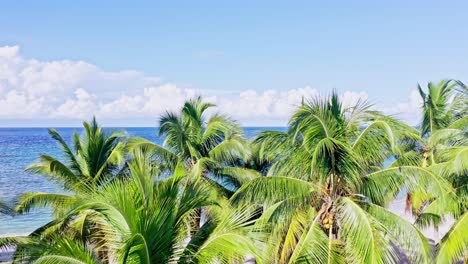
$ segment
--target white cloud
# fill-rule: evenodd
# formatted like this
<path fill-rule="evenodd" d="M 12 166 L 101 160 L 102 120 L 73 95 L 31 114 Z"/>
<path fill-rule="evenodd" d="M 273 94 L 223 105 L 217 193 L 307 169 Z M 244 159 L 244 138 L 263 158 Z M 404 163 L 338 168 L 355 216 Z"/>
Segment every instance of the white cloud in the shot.
<path fill-rule="evenodd" d="M 287 118 L 296 106 L 301 102 L 302 97 L 308 98 L 318 95 L 319 91 L 306 86 L 305 88 L 293 89 L 285 91 L 267 90 L 259 93 L 253 90 L 244 91 L 237 94 L 219 99 L 219 105 L 222 110 L 240 119 L 244 119 L 251 118 L 255 119 L 260 118 L 268 118 L 283 119 Z"/>
<path fill-rule="evenodd" d="M 96 95 L 90 93 L 84 89 L 78 88 L 74 93 L 76 98 L 68 99 L 63 103 L 59 105 L 55 110 L 51 112 L 50 116 L 53 117 L 76 118 L 82 119 L 86 119 L 93 115 L 97 111 L 99 111 L 97 103 L 97 99 Z"/>
<path fill-rule="evenodd" d="M 195 96 L 196 94 L 195 90 L 191 89 L 182 89 L 171 83 L 165 84 L 155 87 L 146 87 L 142 89 L 142 93 L 134 96 L 122 95 L 114 100 L 108 102 L 102 105 L 99 112 L 104 117 L 109 118 L 130 117 L 135 116 L 154 117 L 166 111 L 173 111 L 180 107 L 184 101 Z"/>
<path fill-rule="evenodd" d="M 172 83 L 162 83 L 159 78 L 135 71 L 106 72 L 94 65 L 81 61 L 60 60 L 56 61 L 42 61 L 24 58 L 20 55 L 19 48 L 15 47 L 0 47 L 0 120 L 14 120 L 39 118 L 51 120 L 88 119 L 93 115 L 108 120 L 128 120 L 147 118 L 149 124 L 153 125 L 158 116 L 166 111 L 178 109 L 185 100 L 201 94 L 205 99 L 218 105 L 220 111 L 233 117 L 245 125 L 284 125 L 294 109 L 301 101 L 303 97 L 307 99 L 319 94 L 319 90 L 309 87 L 285 90 L 266 90 L 262 91 L 248 90 L 218 94 L 206 91 L 180 87 Z M 402 113 L 403 120 L 416 120 L 417 107 L 419 106 L 417 94 L 412 94 L 407 102 L 391 107 L 384 108 L 387 113 Z M 344 104 L 350 104 L 361 98 L 368 99 L 367 93 L 347 91 L 342 93 Z M 123 122 L 121 125 L 132 125 Z"/>
<path fill-rule="evenodd" d="M 358 102 L 360 100 L 368 100 L 369 98 L 368 94 L 365 92 L 357 92 L 347 91 L 343 93 L 341 99 L 342 97 L 343 105 L 346 106 L 351 106 Z"/>
<path fill-rule="evenodd" d="M 384 106 L 381 108 L 384 113 L 393 115 L 411 125 L 415 126 L 420 122 L 421 118 L 421 114 L 422 100 L 417 90 L 412 90 L 406 101 L 392 106 Z"/>

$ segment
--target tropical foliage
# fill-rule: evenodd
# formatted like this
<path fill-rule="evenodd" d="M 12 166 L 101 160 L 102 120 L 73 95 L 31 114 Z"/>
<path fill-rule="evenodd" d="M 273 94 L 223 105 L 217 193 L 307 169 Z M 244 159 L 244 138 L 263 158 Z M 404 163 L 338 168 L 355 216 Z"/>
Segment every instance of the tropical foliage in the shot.
<path fill-rule="evenodd" d="M 243 263 L 248 260 L 258 263 L 398 263 L 406 259 L 413 263 L 452 263 L 468 259 L 468 88 L 460 81 L 444 80 L 438 83 L 429 83 L 426 90 L 419 86 L 422 119 L 419 130 L 380 112 L 364 101 L 345 105 L 336 93 L 305 100 L 296 108 L 285 131 L 262 131 L 252 139 L 246 139 L 240 126 L 227 116 L 212 111 L 215 106 L 199 97 L 186 102 L 179 112 L 168 112 L 160 118 L 159 135 L 163 140 L 162 145 L 143 138 L 129 138 L 120 133 L 105 131 L 94 119 L 89 123 L 85 122 L 82 136 L 74 133 L 71 146 L 55 129 L 48 132 L 63 150 L 63 157 L 40 156 L 38 162 L 30 166 L 27 171 L 46 175 L 63 186 L 64 194 L 27 193 L 18 198 L 16 213 L 26 213 L 33 208 L 48 207 L 53 208 L 54 220 L 28 236 L 0 238 L 0 249 L 15 247 L 14 262 L 21 263 Z M 425 236 L 421 228 L 436 227 L 452 218 L 453 226 L 434 246 Z M 389 209 L 389 203 L 407 193 L 407 206 L 414 220 L 410 222 Z"/>
<path fill-rule="evenodd" d="M 18 198 L 18 203 L 16 207 L 16 212 L 21 214 L 27 212 L 33 208 L 41 208 L 45 207 L 52 208 L 55 216 L 60 217 L 73 207 L 77 200 L 77 195 L 86 195 L 97 190 L 118 178 L 121 173 L 125 159 L 123 138 L 124 134 L 115 132 L 113 133 L 106 133 L 98 124 L 94 117 L 91 122 L 83 122 L 84 132 L 81 138 L 76 131 L 72 137 L 73 144 L 71 148 L 62 136 L 54 129 L 49 129 L 49 133 L 52 139 L 58 142 L 62 149 L 63 157 L 53 157 L 45 154 L 40 156 L 38 162 L 33 164 L 25 170 L 29 172 L 45 175 L 63 187 L 64 193 L 49 193 L 37 192 L 25 193 Z M 58 222 L 55 220 L 47 225 L 38 229 L 36 233 L 40 233 L 53 227 L 57 227 Z"/>
<path fill-rule="evenodd" d="M 90 191 L 86 196 L 81 193 L 76 196 L 74 209 L 67 212 L 60 221 L 62 225 L 59 231 L 39 237 L 32 236 L 16 242 L 17 250 L 15 257 L 16 261 L 42 263 L 166 263 L 211 262 L 215 259 L 224 263 L 231 263 L 242 260 L 247 254 L 254 254 L 255 233 L 252 224 L 253 211 L 248 208 L 232 208 L 226 201 L 221 200 L 216 193 L 199 184 L 186 185 L 181 181 L 186 175 L 177 175 L 161 180 L 159 171 L 149 159 L 140 151 L 136 151 L 134 158 L 129 164 L 129 172 L 131 176 L 128 180 L 111 182 L 99 190 Z M 205 224 L 190 238 L 190 223 L 196 208 L 206 208 Z"/>
<path fill-rule="evenodd" d="M 412 190 L 417 188 L 438 196 L 444 196 L 453 191 L 449 183 L 427 171 L 414 166 L 391 166 L 383 169 L 384 161 L 391 156 L 399 157 L 402 153 L 398 143 L 417 140 L 417 131 L 397 121 L 378 112 L 369 110 L 369 106 L 362 101 L 352 106 L 343 106 L 337 95 L 315 99 L 301 105 L 290 120 L 288 132 L 264 131 L 256 141 L 262 142 L 266 160 L 270 159 L 273 164 L 267 176 L 253 180 L 243 186 L 232 198 L 235 204 L 259 204 L 266 213 L 259 219 L 270 223 L 272 228 L 268 252 L 273 263 L 293 263 L 303 261 L 315 263 L 386 263 L 394 261 L 396 253 L 392 243 L 404 249 L 411 259 L 423 263 L 430 263 L 430 249 L 426 240 L 415 227 L 383 207 L 404 187 Z"/>
<path fill-rule="evenodd" d="M 201 96 L 186 102 L 179 113 L 168 112 L 160 118 L 159 129 L 159 135 L 165 138 L 162 146 L 158 145 L 143 138 L 134 138 L 129 143 L 130 150 L 136 147 L 145 148 L 152 152 L 154 159 L 158 161 L 162 169 L 171 172 L 177 168 L 186 170 L 190 176 L 191 181 L 202 181 L 223 192 L 229 197 L 243 183 L 259 175 L 257 171 L 243 166 L 250 157 L 250 149 L 243 135 L 243 131 L 236 122 L 225 116 L 215 113 L 206 120 L 206 111 L 215 106 L 210 103 L 203 102 Z"/>
<path fill-rule="evenodd" d="M 436 259 L 438 263 L 452 263 L 467 256 L 468 240 L 467 230 L 468 206 L 467 198 L 468 190 L 468 98 L 467 87 L 459 81 L 444 80 L 435 85 L 429 82 L 427 95 L 419 86 L 420 93 L 423 100 L 422 140 L 422 145 L 419 151 L 422 155 L 420 166 L 426 168 L 434 173 L 448 180 L 454 188 L 457 195 L 457 200 L 450 200 L 449 204 L 441 206 L 443 202 L 439 199 L 431 199 L 427 197 L 423 197 L 418 193 L 412 197 L 413 208 L 418 209 L 418 224 L 426 227 L 429 223 L 437 225 L 446 218 L 447 214 L 451 214 L 453 218 L 458 219 L 449 231 L 443 238 L 439 246 Z"/>

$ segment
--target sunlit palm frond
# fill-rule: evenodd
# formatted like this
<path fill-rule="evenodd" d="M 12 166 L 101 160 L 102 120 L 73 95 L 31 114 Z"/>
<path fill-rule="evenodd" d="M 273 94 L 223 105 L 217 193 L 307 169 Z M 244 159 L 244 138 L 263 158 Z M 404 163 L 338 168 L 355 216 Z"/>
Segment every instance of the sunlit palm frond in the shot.
<path fill-rule="evenodd" d="M 366 205 L 368 213 L 385 226 L 388 232 L 392 237 L 392 242 L 398 245 L 402 249 L 404 249 L 410 260 L 414 263 L 431 263 L 433 258 L 431 247 L 424 235 L 413 225 L 394 213 L 382 207 L 371 204 Z"/>
<path fill-rule="evenodd" d="M 423 119 L 421 125 L 421 129 L 422 135 L 427 135 L 425 134 L 431 133 L 441 128 L 446 128 L 451 121 L 451 114 L 449 111 L 449 100 L 451 99 L 452 91 L 456 84 L 450 80 L 443 80 L 436 84 L 428 82 L 427 93 L 423 92 L 421 87 L 418 84 L 418 89 L 420 93 L 423 100 Z"/>
<path fill-rule="evenodd" d="M 232 263 L 241 262 L 249 255 L 254 256 L 259 260 L 260 256 L 258 255 L 260 251 L 258 247 L 263 239 L 263 234 L 252 225 L 256 211 L 248 207 L 241 207 L 233 209 L 223 205 L 223 212 L 218 219 L 214 219 L 209 222 L 205 223 L 195 236 L 188 244 L 179 263 L 186 263 L 192 261 L 202 263 Z"/>
<path fill-rule="evenodd" d="M 208 109 L 215 106 L 214 104 L 210 103 L 204 102 L 201 96 L 196 97 L 196 98 L 186 101 L 183 107 L 182 108 L 182 114 L 191 122 L 193 122 L 193 126 L 191 126 L 192 129 L 201 128 L 203 124 L 204 121 L 203 116 L 204 112 Z"/>
<path fill-rule="evenodd" d="M 263 131 L 254 139 L 256 140 L 252 143 L 257 145 L 259 149 L 259 154 L 260 158 L 270 161 L 276 161 L 276 157 L 291 147 L 292 145 L 291 139 L 288 133 L 283 132 L 279 131 L 270 131 Z"/>
<path fill-rule="evenodd" d="M 77 154 L 81 144 L 77 133 L 75 131 L 74 136 L 75 152 L 73 152 L 66 142 L 58 132 L 57 130 L 53 129 L 49 129 L 48 131 L 51 138 L 57 141 L 63 150 L 65 158 L 70 165 L 70 169 L 79 173 L 80 173 L 80 168 L 77 162 L 76 158 L 76 154 Z"/>
<path fill-rule="evenodd" d="M 320 226 L 318 221 L 322 214 L 311 214 L 307 216 L 307 223 L 302 231 L 293 248 L 291 248 L 292 253 L 287 263 L 301 263 L 305 262 L 310 263 L 345 263 L 345 259 L 343 257 L 342 246 L 339 240 L 335 239 L 324 232 Z"/>
<path fill-rule="evenodd" d="M 37 174 L 46 175 L 56 182 L 63 184 L 63 186 L 69 190 L 78 186 L 81 180 L 80 174 L 78 174 L 69 167 L 58 160 L 48 155 L 41 155 L 38 162 L 31 165 L 26 168 L 26 172 L 34 173 Z"/>
<path fill-rule="evenodd" d="M 209 151 L 208 156 L 220 163 L 233 163 L 240 159 L 246 159 L 250 153 L 248 148 L 247 143 L 244 139 L 237 137 L 235 138 L 231 138 L 223 141 L 215 147 Z"/>
<path fill-rule="evenodd" d="M 162 146 L 143 138 L 135 137 L 128 141 L 127 146 L 127 152 L 131 153 L 137 149 L 139 149 L 144 152 L 154 156 L 153 158 L 161 163 L 169 166 L 169 168 L 174 168 L 178 161 L 177 155 Z"/>
<path fill-rule="evenodd" d="M 348 263 L 393 263 L 396 255 L 388 240 L 383 236 L 387 228 L 381 223 L 371 216 L 355 201 L 349 198 L 340 198 L 337 212 L 339 224 L 341 228 L 340 233 L 345 242 L 345 250 Z"/>
<path fill-rule="evenodd" d="M 215 147 L 219 144 L 224 140 L 229 139 L 235 137 L 239 137 L 243 135 L 243 131 L 237 123 L 233 120 L 228 117 L 218 114 L 214 114 L 216 115 L 211 116 L 203 130 L 202 138 L 201 139 L 204 149 L 209 151 Z"/>
<path fill-rule="evenodd" d="M 399 167 L 391 167 L 371 173 L 363 178 L 364 182 L 361 192 L 363 194 L 370 198 L 374 202 L 378 204 L 385 204 L 385 199 L 392 198 L 401 188 L 406 187 L 408 191 L 419 190 L 431 195 L 431 197 L 443 197 L 454 193 L 454 190 L 450 183 L 439 175 L 435 174 L 429 169 L 416 166 L 401 166 Z"/>
<path fill-rule="evenodd" d="M 316 189 L 312 183 L 298 179 L 286 177 L 273 176 L 275 177 L 263 177 L 257 178 L 243 185 L 235 194 L 231 199 L 233 203 L 260 204 L 273 204 L 280 201 L 294 197 L 305 200 L 311 196 Z"/>
<path fill-rule="evenodd" d="M 237 189 L 241 187 L 242 185 L 247 183 L 256 178 L 263 177 L 258 171 L 252 169 L 239 167 L 224 167 L 214 171 L 213 176 L 218 179 L 224 184 L 231 185 Z"/>
<path fill-rule="evenodd" d="M 29 211 L 34 208 L 43 208 L 52 206 L 58 210 L 58 212 L 63 211 L 60 209 L 66 208 L 76 200 L 73 196 L 64 194 L 56 194 L 46 193 L 32 192 L 30 193 L 24 193 L 18 197 L 18 203 L 15 209 L 19 213 L 25 213 Z"/>
<path fill-rule="evenodd" d="M 439 264 L 452 263 L 462 260 L 466 260 L 468 256 L 468 231 L 468 212 L 467 212 L 459 218 L 444 237 L 438 246 L 437 254 L 435 262 Z"/>

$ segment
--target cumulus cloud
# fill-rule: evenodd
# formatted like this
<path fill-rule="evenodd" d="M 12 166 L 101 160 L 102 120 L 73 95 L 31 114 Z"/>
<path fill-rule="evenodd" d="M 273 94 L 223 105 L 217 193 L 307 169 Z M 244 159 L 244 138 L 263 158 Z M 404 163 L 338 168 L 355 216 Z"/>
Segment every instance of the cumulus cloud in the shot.
<path fill-rule="evenodd" d="M 121 93 L 135 94 L 139 93 L 142 87 L 160 84 L 159 78 L 145 75 L 139 72 L 134 71 L 106 72 L 91 64 L 81 61 L 70 61 L 66 60 L 54 61 L 40 61 L 32 59 L 25 59 L 20 55 L 18 46 L 10 47 L 0 47 L 0 118 L 29 118 L 37 116 L 44 117 L 71 117 L 76 114 L 75 118 L 80 118 L 85 114 L 95 110 L 97 106 L 93 105 L 102 100 L 112 100 Z"/>
<path fill-rule="evenodd" d="M 102 105 L 101 104 L 100 112 L 103 116 L 108 118 L 123 117 L 131 117 L 136 115 L 140 116 L 154 117 L 166 111 L 173 111 L 180 107 L 186 99 L 193 98 L 197 93 L 192 89 L 182 89 L 171 83 L 165 84 L 155 87 L 146 87 L 142 89 L 142 93 L 134 96 L 124 95 L 121 96 L 116 99 Z"/>
<path fill-rule="evenodd" d="M 418 125 L 421 120 L 421 114 L 422 100 L 417 90 L 412 90 L 406 101 L 392 106 L 383 106 L 382 109 L 383 112 L 393 115 L 413 126 Z"/>
<path fill-rule="evenodd" d="M 297 106 L 303 97 L 308 98 L 318 95 L 318 90 L 307 87 L 305 88 L 293 89 L 286 91 L 267 90 L 262 92 L 257 92 L 253 90 L 249 90 L 241 92 L 237 95 L 234 95 L 228 98 L 220 98 L 219 103 L 222 107 L 223 110 L 229 113 L 234 113 L 239 118 L 279 118 L 279 119 L 288 117 L 296 105 Z"/>
<path fill-rule="evenodd" d="M 75 97 L 67 99 L 64 103 L 60 104 L 55 110 L 51 112 L 50 116 L 53 117 L 76 118 L 85 119 L 92 115 L 96 112 L 99 111 L 97 103 L 97 97 L 95 94 L 91 94 L 84 89 L 80 88 L 74 91 Z"/>
<path fill-rule="evenodd" d="M 281 91 L 277 90 L 226 92 L 221 94 L 181 87 L 173 83 L 164 83 L 157 77 L 134 71 L 107 72 L 92 64 L 81 61 L 58 60 L 54 61 L 43 61 L 22 58 L 18 47 L 0 47 L 0 120 L 32 119 L 36 118 L 52 120 L 87 119 L 93 115 L 108 120 L 128 120 L 148 118 L 148 124 L 154 125 L 154 120 L 162 113 L 180 108 L 184 101 L 197 95 L 203 95 L 205 99 L 218 105 L 220 111 L 240 121 L 244 125 L 284 125 L 295 107 L 301 102 L 302 98 L 310 98 L 319 94 L 318 90 L 310 87 L 298 88 Z M 414 114 L 419 106 L 417 94 L 411 94 L 408 101 L 384 110 L 389 113 L 400 113 L 405 120 L 415 120 Z M 351 104 L 360 99 L 368 99 L 367 93 L 348 91 L 342 94 L 344 104 Z M 130 123 L 123 123 L 120 125 L 133 125 Z"/>

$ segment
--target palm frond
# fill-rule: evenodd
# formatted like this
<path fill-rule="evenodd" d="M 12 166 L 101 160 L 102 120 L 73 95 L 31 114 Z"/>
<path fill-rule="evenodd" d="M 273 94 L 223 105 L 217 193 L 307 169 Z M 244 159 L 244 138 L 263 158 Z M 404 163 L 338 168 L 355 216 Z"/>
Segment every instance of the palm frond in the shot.
<path fill-rule="evenodd" d="M 263 177 L 257 178 L 243 185 L 234 195 L 231 199 L 232 202 L 236 204 L 240 203 L 251 204 L 273 204 L 280 201 L 294 197 L 305 200 L 311 197 L 316 188 L 312 183 L 298 179 L 286 177 L 274 176 L 272 177 Z"/>
<path fill-rule="evenodd" d="M 24 193 L 19 196 L 17 204 L 14 210 L 18 213 L 25 213 L 29 212 L 32 208 L 44 208 L 52 206 L 60 212 L 61 210 L 75 201 L 75 198 L 72 196 L 64 194 L 57 194 L 34 192 L 29 193 Z"/>
<path fill-rule="evenodd" d="M 48 155 L 41 155 L 38 162 L 31 165 L 26 168 L 26 172 L 45 175 L 49 176 L 53 180 L 59 183 L 63 184 L 64 188 L 71 189 L 79 184 L 82 179 L 74 172 L 67 166 L 58 160 Z"/>
<path fill-rule="evenodd" d="M 405 186 L 410 192 L 417 190 L 422 191 L 433 197 L 444 197 L 455 193 L 450 183 L 445 179 L 440 176 L 435 174 L 429 169 L 416 166 L 401 166 L 399 167 L 391 167 L 368 174 L 367 176 L 363 178 L 364 183 L 360 192 L 368 197 L 374 202 L 378 204 L 385 204 L 387 199 L 392 198 L 400 190 Z"/>
<path fill-rule="evenodd" d="M 232 163 L 240 159 L 246 159 L 249 154 L 249 150 L 247 145 L 245 141 L 241 138 L 232 138 L 225 140 L 209 151 L 208 156 L 217 161 L 222 163 L 226 162 L 227 163 Z"/>
<path fill-rule="evenodd" d="M 337 218 L 341 227 L 340 234 L 345 242 L 345 250 L 348 257 L 348 263 L 356 262 L 357 263 L 392 263 L 395 257 L 395 253 L 387 240 L 383 235 L 386 231 L 386 227 L 372 217 L 357 203 L 351 199 L 344 197 L 340 199 L 337 212 Z"/>
<path fill-rule="evenodd" d="M 466 259 L 468 252 L 467 253 L 468 245 L 468 212 L 459 218 L 444 237 L 438 246 L 437 254 L 435 262 L 439 264 L 446 263 L 454 263 L 463 259 L 467 260 Z"/>
<path fill-rule="evenodd" d="M 131 153 L 138 149 L 142 151 L 151 155 L 154 155 L 156 159 L 166 164 L 171 164 L 173 167 L 177 162 L 177 155 L 173 153 L 169 150 L 144 138 L 135 137 L 130 139 L 126 145 L 127 152 Z"/>
<path fill-rule="evenodd" d="M 431 263 L 433 258 L 431 247 L 424 235 L 413 225 L 394 213 L 382 207 L 371 204 L 367 204 L 367 212 L 371 215 L 386 227 L 386 229 L 392 237 L 392 242 L 398 245 L 402 249 L 404 249 L 408 257 L 411 259 L 412 263 Z"/>
<path fill-rule="evenodd" d="M 307 216 L 308 222 L 293 249 L 293 253 L 287 263 L 300 263 L 304 262 L 311 263 L 345 263 L 343 258 L 341 256 L 339 241 L 328 236 L 321 228 L 318 222 L 321 216 L 320 214 L 312 214 Z"/>

